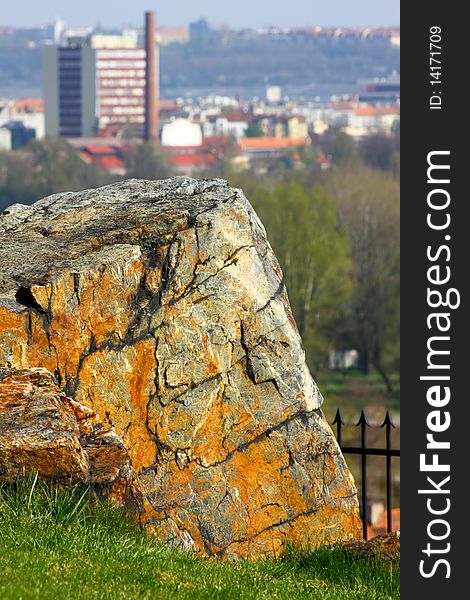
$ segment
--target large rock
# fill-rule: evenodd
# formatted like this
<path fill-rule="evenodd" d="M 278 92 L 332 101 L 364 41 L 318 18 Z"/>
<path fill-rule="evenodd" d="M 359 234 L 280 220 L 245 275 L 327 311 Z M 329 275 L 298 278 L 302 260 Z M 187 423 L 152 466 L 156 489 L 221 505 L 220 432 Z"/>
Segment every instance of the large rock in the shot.
<path fill-rule="evenodd" d="M 158 537 L 205 554 L 232 557 L 259 556 L 280 552 L 287 542 L 329 543 L 360 536 L 358 504 L 353 481 L 333 435 L 320 410 L 322 397 L 306 366 L 302 345 L 290 308 L 278 263 L 266 239 L 265 230 L 241 190 L 231 189 L 221 180 L 201 181 L 179 178 L 156 182 L 133 180 L 95 190 L 50 196 L 29 207 L 14 204 L 0 218 L 0 364 L 10 369 L 48 368 L 64 394 L 93 411 L 102 425 L 113 428 L 129 453 L 142 495 L 142 520 Z"/>

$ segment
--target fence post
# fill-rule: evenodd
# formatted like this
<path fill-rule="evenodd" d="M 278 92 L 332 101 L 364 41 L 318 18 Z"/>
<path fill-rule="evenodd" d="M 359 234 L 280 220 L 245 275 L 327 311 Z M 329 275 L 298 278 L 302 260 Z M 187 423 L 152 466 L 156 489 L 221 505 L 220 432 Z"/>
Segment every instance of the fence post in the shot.
<path fill-rule="evenodd" d="M 367 541 L 367 467 L 367 454 L 366 433 L 366 429 L 369 425 L 368 423 L 363 409 L 362 408 L 360 418 L 356 426 L 361 426 L 361 463 L 362 479 L 361 483 L 362 505 L 362 515 L 361 515 L 363 523 L 363 538 Z"/>
<path fill-rule="evenodd" d="M 383 423 L 381 426 L 386 428 L 386 451 L 387 449 L 386 458 L 386 488 L 387 504 L 386 508 L 387 512 L 387 533 L 392 532 L 392 485 L 391 462 L 391 428 L 394 427 L 388 409 Z"/>
<path fill-rule="evenodd" d="M 336 412 L 335 418 L 332 424 L 334 425 L 337 424 L 337 441 L 340 448 L 341 450 L 342 446 L 342 427 L 344 424 L 340 411 L 339 407 Z"/>

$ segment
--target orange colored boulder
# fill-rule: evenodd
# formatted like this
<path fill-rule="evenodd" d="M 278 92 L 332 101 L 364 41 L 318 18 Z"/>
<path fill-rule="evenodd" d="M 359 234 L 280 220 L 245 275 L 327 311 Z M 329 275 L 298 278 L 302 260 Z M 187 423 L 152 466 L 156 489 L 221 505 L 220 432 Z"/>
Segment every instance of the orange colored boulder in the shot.
<path fill-rule="evenodd" d="M 70 410 L 92 411 L 94 420 L 119 440 L 104 451 L 102 443 L 91 436 L 82 448 L 83 458 L 65 466 L 78 478 L 86 476 L 86 469 L 110 481 L 126 480 L 121 496 L 139 497 L 142 521 L 155 536 L 205 555 L 228 557 L 258 557 L 281 552 L 287 543 L 333 543 L 361 536 L 355 485 L 320 407 L 323 399 L 306 366 L 302 345 L 290 308 L 280 269 L 259 219 L 240 190 L 230 188 L 222 180 L 198 181 L 182 177 L 164 181 L 129 181 L 95 190 L 50 196 L 29 207 L 14 205 L 0 217 L 0 367 L 22 370 L 40 367 L 50 370 L 60 393 L 68 397 L 59 452 L 81 456 L 73 441 Z M 3 454 L 3 434 L 11 427 L 13 411 L 6 404 L 6 425 L 0 425 L 0 458 Z M 25 467 L 38 468 L 34 451 L 23 454 Z M 0 466 L 1 477 L 13 477 L 14 470 Z M 125 478 L 121 466 L 128 455 L 129 461 Z M 115 460 L 117 469 L 111 474 L 110 466 Z"/>

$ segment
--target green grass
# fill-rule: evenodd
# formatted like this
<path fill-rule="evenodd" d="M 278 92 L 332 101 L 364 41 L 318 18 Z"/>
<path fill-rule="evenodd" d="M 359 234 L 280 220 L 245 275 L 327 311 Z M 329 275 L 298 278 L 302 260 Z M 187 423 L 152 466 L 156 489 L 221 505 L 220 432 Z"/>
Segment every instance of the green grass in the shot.
<path fill-rule="evenodd" d="M 91 495 L 85 488 L 75 487 L 60 493 L 51 485 L 29 479 L 21 484 L 0 484 L 0 599 L 7 600 L 155 599 L 219 599 L 223 600 L 266 599 L 291 599 L 381 600 L 399 598 L 399 566 L 376 558 L 353 558 L 342 550 L 290 551 L 281 559 L 269 559 L 257 562 L 208 560 L 166 548 L 150 539 L 120 511 L 97 505 L 91 501 Z"/>

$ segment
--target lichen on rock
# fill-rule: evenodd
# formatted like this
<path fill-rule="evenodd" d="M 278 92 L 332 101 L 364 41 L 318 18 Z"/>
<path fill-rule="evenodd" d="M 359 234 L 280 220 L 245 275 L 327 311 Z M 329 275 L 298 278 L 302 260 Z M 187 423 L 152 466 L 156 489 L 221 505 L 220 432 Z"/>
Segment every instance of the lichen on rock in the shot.
<path fill-rule="evenodd" d="M 220 180 L 199 181 L 181 177 L 163 181 L 128 181 L 94 190 L 54 195 L 32 205 L 5 211 L 0 220 L 0 365 L 10 369 L 47 368 L 66 397 L 92 410 L 101 424 L 116 433 L 130 457 L 135 488 L 142 492 L 141 519 L 147 528 L 162 539 L 203 554 L 230 557 L 255 557 L 281 552 L 287 543 L 331 543 L 360 535 L 357 497 L 354 483 L 332 433 L 321 412 L 322 397 L 309 372 L 279 267 L 262 225 L 243 193 Z"/>

